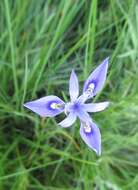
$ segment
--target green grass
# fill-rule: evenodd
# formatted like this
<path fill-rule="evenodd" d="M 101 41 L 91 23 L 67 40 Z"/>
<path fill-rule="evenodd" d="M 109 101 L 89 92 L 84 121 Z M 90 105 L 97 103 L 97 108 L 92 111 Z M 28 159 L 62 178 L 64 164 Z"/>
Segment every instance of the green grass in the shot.
<path fill-rule="evenodd" d="M 0 3 L 0 190 L 94 190 L 136 190 L 138 187 L 138 5 L 136 0 L 106 0 L 102 1 L 70 0 L 2 0 Z M 68 81 L 71 70 L 74 68 L 78 75 L 81 88 L 85 79 L 94 68 L 108 55 L 110 58 L 110 64 L 107 81 L 105 87 L 101 93 L 96 97 L 94 101 L 107 100 L 111 102 L 109 109 L 105 111 L 93 115 L 93 118 L 99 126 L 102 134 L 102 157 L 97 157 L 82 141 L 79 134 L 79 121 L 69 129 L 62 129 L 58 126 L 56 121 L 63 119 L 61 118 L 43 120 L 35 114 L 23 108 L 23 103 L 27 101 L 42 97 L 46 95 L 54 94 L 69 101 L 68 86 Z"/>

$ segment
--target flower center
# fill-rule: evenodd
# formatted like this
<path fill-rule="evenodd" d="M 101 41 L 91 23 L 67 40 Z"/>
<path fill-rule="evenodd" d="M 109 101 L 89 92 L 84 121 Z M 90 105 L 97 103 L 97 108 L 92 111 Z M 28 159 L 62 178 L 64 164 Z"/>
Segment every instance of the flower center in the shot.
<path fill-rule="evenodd" d="M 75 114 L 83 109 L 83 104 L 80 104 L 82 103 L 75 101 L 77 102 L 70 102 L 65 105 L 65 113 L 67 116 L 67 113 L 71 112 L 75 112 L 73 113 Z"/>
<path fill-rule="evenodd" d="M 81 109 L 80 108 L 80 104 L 78 103 L 74 103 L 73 108 L 75 110 Z"/>

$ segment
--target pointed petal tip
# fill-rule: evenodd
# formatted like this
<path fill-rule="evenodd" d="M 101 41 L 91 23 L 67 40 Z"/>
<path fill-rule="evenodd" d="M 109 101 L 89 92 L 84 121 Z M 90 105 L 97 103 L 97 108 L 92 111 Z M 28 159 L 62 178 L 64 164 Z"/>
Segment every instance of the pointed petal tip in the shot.
<path fill-rule="evenodd" d="M 76 77 L 76 74 L 74 69 L 72 69 L 71 74 L 72 75 L 74 76 L 72 77 Z"/>
<path fill-rule="evenodd" d="M 109 61 L 110 57 L 109 56 L 104 59 L 107 61 Z"/>
<path fill-rule="evenodd" d="M 103 65 L 107 65 L 108 68 L 109 62 L 109 57 L 105 58 L 103 61 Z"/>
<path fill-rule="evenodd" d="M 23 104 L 23 106 L 29 109 L 31 109 L 32 105 L 32 102 L 27 102 Z"/>
<path fill-rule="evenodd" d="M 101 156 L 101 150 L 100 150 L 97 155 L 100 156 Z"/>
<path fill-rule="evenodd" d="M 111 103 L 112 102 L 107 101 L 105 107 L 105 109 L 109 107 Z"/>
<path fill-rule="evenodd" d="M 93 150 L 96 154 L 97 156 L 101 156 L 101 147 L 98 148 L 100 149 L 96 149 L 92 147 L 88 146 L 90 150 Z"/>
<path fill-rule="evenodd" d="M 107 101 L 107 108 L 110 104 L 111 103 Z"/>
<path fill-rule="evenodd" d="M 27 108 L 29 107 L 29 102 L 25 103 L 22 105 Z"/>
<path fill-rule="evenodd" d="M 64 128 L 69 127 L 72 125 L 73 125 L 73 124 L 76 120 L 76 115 L 75 115 L 71 113 L 64 119 L 64 120 L 57 124 L 60 126 Z"/>
<path fill-rule="evenodd" d="M 97 148 L 97 149 L 93 147 L 88 147 L 95 152 L 97 156 L 101 156 L 101 144 L 100 147 Z"/>
<path fill-rule="evenodd" d="M 73 68 L 71 72 L 72 73 L 74 73 L 75 72 Z"/>
<path fill-rule="evenodd" d="M 109 107 L 110 103 L 111 102 L 107 101 L 102 103 L 106 104 L 104 106 L 105 109 Z"/>
<path fill-rule="evenodd" d="M 96 152 L 97 156 L 101 156 L 101 148 L 100 150 L 92 149 Z"/>
<path fill-rule="evenodd" d="M 71 126 L 70 124 L 64 123 L 62 120 L 61 122 L 57 124 L 59 126 L 63 128 L 67 128 Z"/>
<path fill-rule="evenodd" d="M 28 103 L 24 103 L 23 106 L 28 109 L 32 111 L 35 111 L 33 109 L 33 105 L 31 103 L 33 102 L 26 102 Z"/>

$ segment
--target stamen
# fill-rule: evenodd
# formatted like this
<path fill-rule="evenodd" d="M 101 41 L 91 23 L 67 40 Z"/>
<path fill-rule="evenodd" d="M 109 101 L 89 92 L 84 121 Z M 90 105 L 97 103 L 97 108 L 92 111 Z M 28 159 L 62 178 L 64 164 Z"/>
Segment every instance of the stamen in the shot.
<path fill-rule="evenodd" d="M 92 131 L 91 126 L 87 124 L 84 122 L 83 121 L 83 126 L 84 130 L 86 133 L 90 133 Z"/>
<path fill-rule="evenodd" d="M 89 93 L 92 93 L 95 87 L 95 84 L 94 83 L 90 83 L 87 90 L 88 90 Z"/>
<path fill-rule="evenodd" d="M 54 102 L 49 106 L 53 109 L 56 109 L 64 107 L 62 106 L 64 105 L 60 104 Z"/>

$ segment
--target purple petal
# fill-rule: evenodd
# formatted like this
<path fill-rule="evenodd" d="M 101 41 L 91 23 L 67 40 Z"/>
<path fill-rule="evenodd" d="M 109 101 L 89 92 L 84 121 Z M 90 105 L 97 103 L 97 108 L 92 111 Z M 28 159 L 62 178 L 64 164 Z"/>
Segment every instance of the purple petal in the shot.
<path fill-rule="evenodd" d="M 24 104 L 25 107 L 29 109 L 43 117 L 53 117 L 59 114 L 64 111 L 64 103 L 61 99 L 56 96 L 50 95 L 52 96 L 47 96 L 34 101 L 28 102 Z"/>
<path fill-rule="evenodd" d="M 82 95 L 78 97 L 78 102 L 83 103 L 89 98 L 89 94 L 87 93 L 83 93 Z"/>
<path fill-rule="evenodd" d="M 107 72 L 108 66 L 108 62 L 109 58 L 107 58 L 102 62 L 103 63 L 99 65 L 90 75 L 84 84 L 83 91 L 83 93 L 89 93 L 89 97 L 95 96 L 103 87 L 104 83 L 106 79 Z"/>
<path fill-rule="evenodd" d="M 60 126 L 65 128 L 71 126 L 76 120 L 76 115 L 73 113 L 69 113 L 69 114 L 63 121 L 59 123 Z"/>
<path fill-rule="evenodd" d="M 101 136 L 99 128 L 97 127 L 95 123 L 91 122 L 93 123 L 86 124 L 88 125 L 87 128 L 85 128 L 85 124 L 83 123 L 81 123 L 80 132 L 80 134 L 85 143 L 92 149 L 98 154 L 96 155 L 101 155 Z M 90 131 L 89 129 L 90 126 Z"/>
<path fill-rule="evenodd" d="M 81 109 L 79 110 L 78 110 L 76 114 L 77 114 L 77 115 L 81 121 L 85 121 L 89 122 L 92 121 L 91 117 L 89 115 L 85 110 Z"/>
<path fill-rule="evenodd" d="M 109 106 L 109 102 L 103 102 L 99 103 L 94 103 L 84 104 L 84 109 L 88 112 L 97 112 L 102 111 L 108 107 Z"/>
<path fill-rule="evenodd" d="M 70 97 L 72 102 L 76 100 L 79 94 L 79 86 L 78 79 L 74 71 L 72 69 L 72 72 L 70 78 L 69 85 L 69 89 Z"/>

